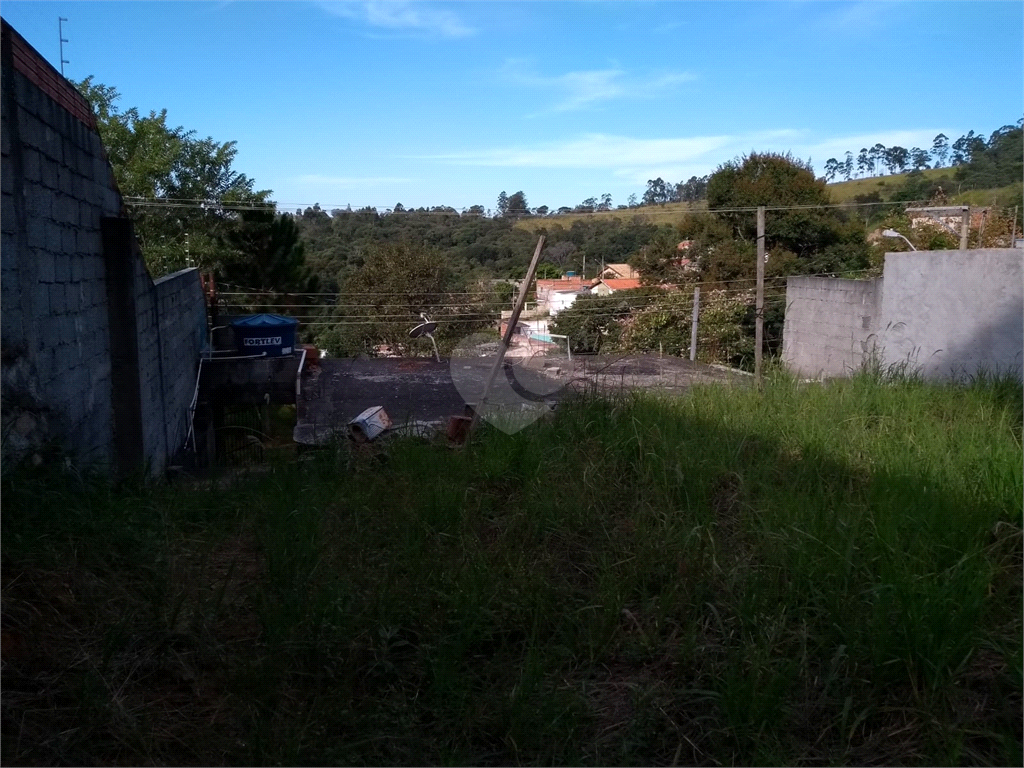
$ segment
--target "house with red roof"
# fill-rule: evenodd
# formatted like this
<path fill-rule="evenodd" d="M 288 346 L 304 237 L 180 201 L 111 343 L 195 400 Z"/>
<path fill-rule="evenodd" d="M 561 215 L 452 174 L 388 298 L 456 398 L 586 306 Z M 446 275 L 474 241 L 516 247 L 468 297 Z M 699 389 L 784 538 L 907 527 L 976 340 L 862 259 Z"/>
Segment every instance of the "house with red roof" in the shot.
<path fill-rule="evenodd" d="M 591 292 L 596 295 L 606 296 L 618 291 L 635 289 L 641 287 L 641 281 L 637 278 L 632 279 L 604 279 L 600 280 L 592 287 Z"/>

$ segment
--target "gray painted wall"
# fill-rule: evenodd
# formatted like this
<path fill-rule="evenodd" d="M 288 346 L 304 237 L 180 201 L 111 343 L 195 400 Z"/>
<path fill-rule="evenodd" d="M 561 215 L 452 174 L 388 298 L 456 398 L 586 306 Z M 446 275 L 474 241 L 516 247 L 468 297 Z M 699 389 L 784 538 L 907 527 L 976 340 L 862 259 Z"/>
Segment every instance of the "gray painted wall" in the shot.
<path fill-rule="evenodd" d="M 924 251 L 886 254 L 883 278 L 869 282 L 823 278 L 791 277 L 787 283 L 787 304 L 782 358 L 797 375 L 814 378 L 847 376 L 872 357 L 883 366 L 908 362 L 928 378 L 941 379 L 976 374 L 979 370 L 1020 372 L 1024 354 L 1024 254 L 1018 249 L 980 249 L 964 251 Z"/>
<path fill-rule="evenodd" d="M 0 333 L 4 459 L 18 458 L 52 440 L 83 465 L 110 466 L 113 461 L 112 379 L 105 262 L 100 227 L 101 218 L 122 216 L 123 205 L 87 103 L 5 22 L 0 131 L 2 142 L 2 211 L 0 215 Z M 184 442 L 184 425 L 206 332 L 205 304 L 197 270 L 186 270 L 153 283 L 139 254 L 134 261 L 144 445 L 140 449 L 153 471 L 160 471 Z"/>
<path fill-rule="evenodd" d="M 919 366 L 927 378 L 944 378 L 975 374 L 979 369 L 1020 371 L 1024 347 L 1024 254 L 1019 249 L 979 249 L 964 251 L 923 251 L 886 254 L 880 319 L 873 340 L 886 364 L 908 360 Z"/>
<path fill-rule="evenodd" d="M 861 366 L 879 311 L 881 280 L 855 280 L 814 277 L 790 277 L 787 281 L 787 297 L 783 344 L 783 358 L 790 368 L 805 376 L 818 377 L 846 376 Z"/>

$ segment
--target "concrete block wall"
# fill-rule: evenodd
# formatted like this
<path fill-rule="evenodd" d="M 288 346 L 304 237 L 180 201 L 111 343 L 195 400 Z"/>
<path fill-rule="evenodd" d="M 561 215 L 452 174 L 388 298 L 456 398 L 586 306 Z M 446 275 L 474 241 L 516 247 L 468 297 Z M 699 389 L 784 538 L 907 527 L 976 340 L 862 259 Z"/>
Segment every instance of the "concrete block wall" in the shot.
<path fill-rule="evenodd" d="M 886 365 L 908 361 L 919 369 L 926 378 L 943 379 L 974 375 L 980 370 L 1020 372 L 1024 358 L 1024 252 L 1019 249 L 992 249 L 925 251 L 886 254 L 884 270 L 884 288 L 879 319 L 873 341 Z"/>
<path fill-rule="evenodd" d="M 119 216 L 121 200 L 109 183 L 112 179 L 88 103 L 65 81 L 47 70 L 24 40 L 4 27 L 3 146 L 2 278 L 0 282 L 5 395 L 32 394 L 5 415 L 5 427 L 13 416 L 23 427 L 10 430 L 14 443 L 3 447 L 17 449 L 57 436 L 64 449 L 89 464 L 108 464 L 112 454 L 111 383 L 105 273 L 99 227 L 101 216 Z"/>
<path fill-rule="evenodd" d="M 860 368 L 870 350 L 872 337 L 879 312 L 881 289 L 881 280 L 854 280 L 813 277 L 789 277 L 787 283 L 787 296 L 785 325 L 783 337 L 783 361 L 798 375 L 812 378 L 845 377 Z"/>
<path fill-rule="evenodd" d="M 201 354 L 208 345 L 208 331 L 205 301 L 197 269 L 186 269 L 157 280 L 154 285 L 154 306 L 158 323 L 161 378 L 161 396 L 165 414 L 163 421 L 167 446 L 167 457 L 170 461 L 184 444 L 188 428 L 188 410 L 195 392 Z"/>
<path fill-rule="evenodd" d="M 870 357 L 883 367 L 907 363 L 926 378 L 938 380 L 970 376 L 982 371 L 1015 373 L 1019 378 L 1024 364 L 1024 250 L 996 249 L 925 251 L 886 254 L 882 279 L 871 281 L 855 281 L 825 278 L 793 277 L 788 279 L 783 358 L 792 371 L 804 377 L 846 376 Z"/>
<path fill-rule="evenodd" d="M 0 291 L 3 404 L 4 458 L 18 457 L 52 440 L 83 465 L 111 466 L 114 459 L 114 417 L 107 274 L 100 220 L 126 214 L 88 102 L 5 22 L 2 26 L 2 126 L 2 210 L 0 214 Z M 201 340 L 205 334 L 205 308 L 198 271 L 188 270 L 154 284 L 137 249 L 132 265 L 137 322 L 144 445 L 139 447 L 152 470 L 159 471 L 176 449 L 183 409 L 181 391 L 195 376 Z M 169 317 L 161 314 L 163 307 L 172 307 Z"/>

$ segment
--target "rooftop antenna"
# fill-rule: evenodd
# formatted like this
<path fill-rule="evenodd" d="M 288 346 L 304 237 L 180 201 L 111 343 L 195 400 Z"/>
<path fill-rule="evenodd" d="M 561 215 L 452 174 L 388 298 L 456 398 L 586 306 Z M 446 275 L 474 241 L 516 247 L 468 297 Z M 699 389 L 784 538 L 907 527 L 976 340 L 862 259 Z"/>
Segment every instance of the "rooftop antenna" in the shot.
<path fill-rule="evenodd" d="M 68 19 L 64 17 L 59 17 L 59 30 L 60 52 L 60 66 L 62 78 L 64 75 L 64 65 L 70 61 L 63 58 L 63 44 L 70 41 L 63 37 L 62 25 L 64 21 L 68 21 Z"/>
<path fill-rule="evenodd" d="M 421 312 L 420 317 L 424 322 L 411 329 L 409 333 L 410 337 L 415 338 L 419 338 L 424 336 L 429 337 L 433 345 L 437 362 L 441 362 L 436 342 L 434 338 L 433 334 L 437 326 L 436 322 L 430 321 L 426 313 Z"/>

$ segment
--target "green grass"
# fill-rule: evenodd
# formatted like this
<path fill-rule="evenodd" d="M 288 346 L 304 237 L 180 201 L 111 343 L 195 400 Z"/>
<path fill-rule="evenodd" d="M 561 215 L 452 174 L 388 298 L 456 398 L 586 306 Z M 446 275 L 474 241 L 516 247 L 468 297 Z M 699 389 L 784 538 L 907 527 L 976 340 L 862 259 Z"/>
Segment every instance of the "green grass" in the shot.
<path fill-rule="evenodd" d="M 803 386 L 778 376 L 763 388 L 710 386 L 671 400 L 651 396 L 567 402 L 554 417 L 511 436 L 484 427 L 464 450 L 413 440 L 345 447 L 233 484 L 113 487 L 68 473 L 19 471 L 4 478 L 3 551 L 4 669 L 2 756 L 5 763 L 404 764 L 1021 764 L 1022 714 L 1022 391 L 1018 382 L 996 378 L 958 387 L 862 378 Z"/>
<path fill-rule="evenodd" d="M 855 179 L 827 184 L 827 189 L 833 202 L 840 203 L 852 201 L 857 195 L 867 195 L 877 191 L 881 197 L 886 200 L 903 184 L 909 174 L 896 174 L 892 175 Z M 944 168 L 923 170 L 922 173 L 926 179 L 932 179 L 943 176 L 952 176 L 956 169 Z M 956 192 L 955 188 L 950 190 L 945 190 L 948 196 Z"/>
<path fill-rule="evenodd" d="M 892 196 L 903 184 L 909 174 L 894 175 L 856 179 L 828 184 L 827 188 L 833 202 L 837 203 L 852 202 L 858 195 L 868 195 L 876 191 L 883 200 L 889 200 Z M 1020 188 L 1020 184 L 1003 187 L 986 189 L 975 189 L 958 192 L 958 184 L 954 180 L 944 189 L 949 205 L 999 206 L 1006 205 L 1006 201 L 1013 199 L 1012 193 Z M 952 180 L 956 169 L 944 168 L 923 170 L 922 174 L 927 179 L 933 179 L 945 176 Z"/>
<path fill-rule="evenodd" d="M 516 227 L 533 232 L 556 225 L 568 229 L 577 221 L 593 220 L 597 219 L 629 221 L 638 216 L 653 224 L 674 224 L 680 222 L 688 211 L 702 211 L 708 209 L 705 201 L 696 203 L 671 203 L 653 206 L 639 206 L 631 209 L 613 210 L 590 213 L 573 213 L 524 219 L 516 223 Z"/>
<path fill-rule="evenodd" d="M 653 224 L 675 224 L 680 222 L 687 212 L 708 210 L 704 201 L 697 203 L 671 203 L 659 206 L 640 206 L 636 208 L 588 213 L 574 213 L 524 219 L 516 223 L 517 227 L 533 233 L 555 225 L 568 229 L 577 221 L 600 219 L 615 219 L 627 222 L 638 215 Z M 883 200 L 888 200 L 903 183 L 908 174 L 894 175 L 856 179 L 828 184 L 827 189 L 834 203 L 852 202 L 856 196 L 878 192 Z M 958 194 L 955 184 L 946 190 L 949 205 L 967 204 L 980 206 L 997 205 L 1008 199 L 1015 186 L 978 190 L 969 190 Z M 939 168 L 922 171 L 924 177 L 929 179 L 944 176 L 952 177 L 955 169 Z"/>

